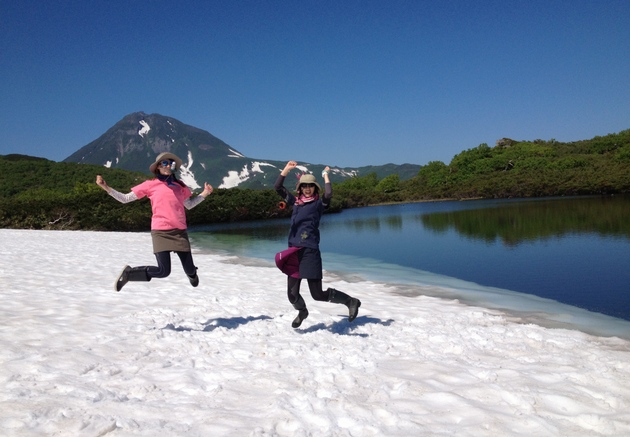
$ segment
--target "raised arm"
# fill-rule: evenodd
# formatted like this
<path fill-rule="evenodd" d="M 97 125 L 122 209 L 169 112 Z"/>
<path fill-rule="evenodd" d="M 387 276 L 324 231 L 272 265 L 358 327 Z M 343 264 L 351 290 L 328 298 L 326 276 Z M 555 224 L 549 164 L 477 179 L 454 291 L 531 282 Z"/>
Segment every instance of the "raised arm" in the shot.
<path fill-rule="evenodd" d="M 325 183 L 323 196 L 322 196 L 324 204 L 328 205 L 329 204 L 332 197 L 332 185 L 329 178 L 330 167 L 326 166 L 324 170 L 322 172 L 322 176 L 324 180 Z"/>
<path fill-rule="evenodd" d="M 274 185 L 275 190 L 283 199 L 292 204 L 292 199 L 293 195 L 287 191 L 284 185 L 284 181 L 286 177 L 290 172 L 292 170 L 297 167 L 297 161 L 289 161 L 279 175 Z"/>
<path fill-rule="evenodd" d="M 101 175 L 96 175 L 96 184 L 108 193 L 112 197 L 118 201 L 122 203 L 128 203 L 134 201 L 138 199 L 137 195 L 135 193 L 131 192 L 124 194 L 117 191 L 108 186 L 108 185 Z"/>
<path fill-rule="evenodd" d="M 289 161 L 281 172 L 282 175 L 286 177 L 290 172 L 292 170 L 297 167 L 297 162 L 295 161 Z"/>
<path fill-rule="evenodd" d="M 208 196 L 213 193 L 213 187 L 206 182 L 204 185 L 204 190 L 197 196 L 193 198 L 189 198 L 184 201 L 184 206 L 189 210 L 193 208 L 203 201 Z"/>

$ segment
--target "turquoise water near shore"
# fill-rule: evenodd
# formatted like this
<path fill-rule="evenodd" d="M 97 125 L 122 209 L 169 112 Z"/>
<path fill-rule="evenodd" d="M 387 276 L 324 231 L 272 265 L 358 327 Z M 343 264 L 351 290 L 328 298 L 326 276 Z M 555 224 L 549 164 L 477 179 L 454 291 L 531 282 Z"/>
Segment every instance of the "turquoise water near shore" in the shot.
<path fill-rule="evenodd" d="M 368 280 L 387 284 L 387 288 L 411 296 L 422 294 L 458 300 L 462 303 L 506 311 L 514 319 L 554 327 L 568 327 L 599 335 L 630 338 L 630 302 L 626 289 L 630 276 L 626 267 L 630 246 L 624 223 L 628 203 L 626 199 L 574 198 L 519 201 L 486 201 L 425 203 L 393 205 L 347 210 L 339 214 L 326 214 L 321 225 L 321 246 L 326 274 L 339 276 L 352 281 Z M 268 220 L 256 222 L 230 224 L 191 229 L 191 240 L 198 250 L 217 251 L 236 256 L 243 262 L 257 261 L 272 266 L 275 253 L 286 247 L 288 220 Z M 602 227 L 602 216 L 608 217 Z"/>

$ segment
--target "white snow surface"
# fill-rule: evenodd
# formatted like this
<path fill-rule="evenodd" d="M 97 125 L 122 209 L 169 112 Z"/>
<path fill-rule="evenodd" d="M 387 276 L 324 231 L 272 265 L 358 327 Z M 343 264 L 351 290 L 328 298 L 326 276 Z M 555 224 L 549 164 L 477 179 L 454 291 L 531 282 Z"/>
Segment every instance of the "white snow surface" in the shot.
<path fill-rule="evenodd" d="M 15 230 L 2 229 L 0 332 L 0 434 L 4 436 L 558 436 L 630 436 L 630 342 L 617 338 L 595 337 L 579 332 L 509 322 L 500 312 L 433 297 L 410 297 L 392 294 L 386 285 L 368 282 L 347 283 L 325 272 L 324 286 L 337 288 L 362 300 L 359 318 L 349 324 L 345 306 L 311 300 L 306 284 L 301 287 L 311 313 L 298 330 L 289 326 L 296 313 L 286 299 L 286 277 L 270 263 L 258 262 L 193 250 L 200 277 L 200 287 L 191 288 L 175 254 L 171 276 L 146 282 L 129 282 L 119 294 L 113 290 L 114 281 L 123 266 L 154 264 L 150 234 Z"/>

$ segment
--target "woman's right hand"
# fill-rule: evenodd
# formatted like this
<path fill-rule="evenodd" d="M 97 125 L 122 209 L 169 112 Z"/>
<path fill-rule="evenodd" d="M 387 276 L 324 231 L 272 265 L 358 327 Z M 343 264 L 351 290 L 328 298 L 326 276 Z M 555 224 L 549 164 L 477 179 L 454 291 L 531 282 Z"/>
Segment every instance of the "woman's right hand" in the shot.
<path fill-rule="evenodd" d="M 96 178 L 96 184 L 106 191 L 109 192 L 109 188 L 107 184 L 101 175 L 97 175 Z"/>
<path fill-rule="evenodd" d="M 283 176 L 287 176 L 290 171 L 296 167 L 297 167 L 297 162 L 295 161 L 289 161 L 286 165 L 282 172 L 282 173 Z"/>

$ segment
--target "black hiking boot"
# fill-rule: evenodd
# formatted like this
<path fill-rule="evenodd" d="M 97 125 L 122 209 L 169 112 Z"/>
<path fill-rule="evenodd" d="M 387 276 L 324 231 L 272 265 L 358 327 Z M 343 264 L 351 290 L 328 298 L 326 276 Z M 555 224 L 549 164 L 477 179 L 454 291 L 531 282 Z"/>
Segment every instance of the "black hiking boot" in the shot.
<path fill-rule="evenodd" d="M 192 276 L 188 275 L 187 276 L 190 282 L 190 283 L 193 287 L 197 287 L 199 283 L 199 278 L 196 272 L 197 270 L 196 266 L 195 268 L 195 272 Z"/>
<path fill-rule="evenodd" d="M 361 305 L 361 301 L 358 299 L 349 296 L 343 292 L 332 288 L 328 288 L 329 296 L 329 302 L 343 304 L 347 306 L 349 310 L 349 314 L 348 321 L 351 322 L 355 320 L 358 314 L 359 308 Z"/>
<path fill-rule="evenodd" d="M 347 306 L 349 310 L 349 314 L 348 321 L 351 322 L 355 320 L 358 314 L 359 308 L 361 305 L 361 301 L 358 299 L 354 298 L 350 298 L 350 301 L 346 303 L 346 307 Z"/>
<path fill-rule="evenodd" d="M 300 310 L 299 311 L 298 316 L 293 320 L 292 324 L 292 328 L 298 328 L 302 323 L 308 316 L 309 314 L 308 310 L 305 308 Z"/>
<path fill-rule="evenodd" d="M 292 323 L 292 328 L 298 328 L 302 323 L 309 315 L 305 302 L 301 296 L 299 296 L 298 300 L 293 304 L 294 308 L 300 312 L 298 314 Z"/>
<path fill-rule="evenodd" d="M 197 287 L 199 283 L 199 278 L 197 274 L 193 275 L 195 276 L 188 276 L 190 282 L 193 287 Z"/>
<path fill-rule="evenodd" d="M 143 281 L 148 282 L 151 278 L 147 275 L 147 266 L 141 267 L 131 267 L 126 265 L 120 274 L 115 284 L 115 290 L 120 291 L 128 281 Z"/>

